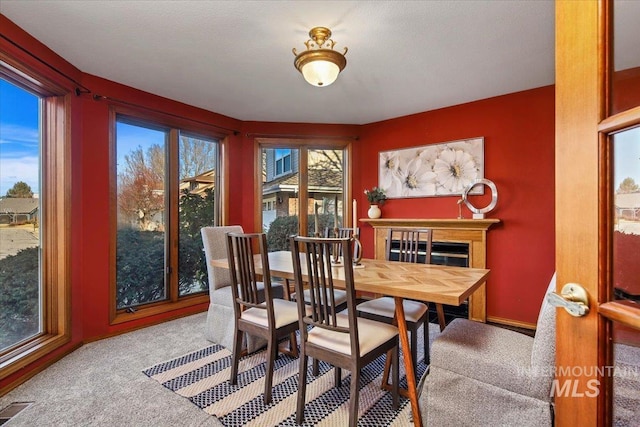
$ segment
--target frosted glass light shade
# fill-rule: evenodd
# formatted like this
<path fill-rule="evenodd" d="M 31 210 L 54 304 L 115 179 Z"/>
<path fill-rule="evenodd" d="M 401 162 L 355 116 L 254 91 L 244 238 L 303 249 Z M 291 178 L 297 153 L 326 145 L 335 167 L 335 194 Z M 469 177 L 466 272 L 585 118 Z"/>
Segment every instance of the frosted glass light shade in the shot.
<path fill-rule="evenodd" d="M 304 79 L 310 84 L 317 87 L 324 87 L 332 84 L 337 78 L 339 74 L 345 67 L 347 62 L 345 56 L 348 50 L 345 46 L 343 54 L 332 49 L 335 43 L 331 38 L 331 31 L 325 27 L 313 27 L 309 33 L 310 38 L 305 44 L 308 50 L 298 53 L 294 47 L 291 52 L 296 56 L 294 64 L 296 69 L 302 74 Z"/>
<path fill-rule="evenodd" d="M 337 79 L 340 69 L 335 63 L 328 61 L 320 60 L 316 60 L 306 64 L 302 67 L 301 71 L 305 80 L 312 85 L 325 87 L 331 84 Z"/>

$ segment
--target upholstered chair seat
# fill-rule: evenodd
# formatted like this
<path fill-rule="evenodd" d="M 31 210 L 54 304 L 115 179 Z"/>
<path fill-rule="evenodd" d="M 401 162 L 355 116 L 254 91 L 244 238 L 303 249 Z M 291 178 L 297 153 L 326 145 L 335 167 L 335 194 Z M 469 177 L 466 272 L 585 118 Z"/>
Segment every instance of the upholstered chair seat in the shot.
<path fill-rule="evenodd" d="M 336 306 L 339 312 L 346 307 L 347 295 L 346 291 L 335 289 L 333 292 Z M 304 301 L 308 304 L 310 303 L 310 290 L 306 288 L 303 292 L 304 297 Z M 295 300 L 295 294 L 296 293 L 292 294 L 292 299 Z"/>
<path fill-rule="evenodd" d="M 391 297 L 382 297 L 363 302 L 357 305 L 357 311 L 385 317 L 393 318 L 395 314 L 395 300 Z M 407 322 L 417 322 L 424 316 L 428 309 L 426 305 L 422 303 L 410 300 L 403 300 L 403 304 L 405 316 Z"/>
<path fill-rule="evenodd" d="M 555 308 L 545 300 L 541 308 L 534 337 L 503 328 L 459 318 L 450 323 L 433 344 L 431 350 L 431 363 L 429 373 L 423 378 L 424 384 L 421 391 L 420 408 L 427 425 L 489 425 L 493 426 L 511 425 L 541 427 L 553 425 L 553 415 L 551 389 L 555 366 Z M 546 292 L 554 291 L 556 285 L 554 274 Z"/>
<path fill-rule="evenodd" d="M 275 321 L 274 326 L 278 328 L 298 320 L 298 308 L 296 302 L 282 299 L 273 299 L 274 319 Z M 268 326 L 267 310 L 259 308 L 250 308 L 243 311 L 240 318 L 249 322 L 266 327 Z M 307 313 L 311 314 L 311 309 L 308 307 Z"/>
<path fill-rule="evenodd" d="M 394 326 L 371 320 L 362 318 L 357 318 L 358 339 L 358 343 L 360 351 L 360 355 L 364 356 L 381 345 L 398 335 L 398 328 Z M 334 351 L 347 355 L 351 355 L 351 341 L 348 334 L 320 328 L 313 328 L 308 335 L 308 342 L 320 347 L 330 348 Z M 349 322 L 348 315 L 344 314 L 337 314 L 337 326 L 344 327 L 349 327 Z"/>

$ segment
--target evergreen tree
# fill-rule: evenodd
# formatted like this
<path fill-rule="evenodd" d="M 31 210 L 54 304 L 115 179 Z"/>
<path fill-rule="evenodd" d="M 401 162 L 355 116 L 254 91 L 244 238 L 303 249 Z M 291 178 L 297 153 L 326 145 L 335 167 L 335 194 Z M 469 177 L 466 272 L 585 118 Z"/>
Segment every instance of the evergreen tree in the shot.
<path fill-rule="evenodd" d="M 626 177 L 621 183 L 617 191 L 618 194 L 622 194 L 639 192 L 640 190 L 640 186 L 637 185 L 632 177 Z"/>
<path fill-rule="evenodd" d="M 7 191 L 6 196 L 8 198 L 33 198 L 33 193 L 30 186 L 22 181 L 18 181 L 20 182 L 15 183 L 13 187 Z"/>

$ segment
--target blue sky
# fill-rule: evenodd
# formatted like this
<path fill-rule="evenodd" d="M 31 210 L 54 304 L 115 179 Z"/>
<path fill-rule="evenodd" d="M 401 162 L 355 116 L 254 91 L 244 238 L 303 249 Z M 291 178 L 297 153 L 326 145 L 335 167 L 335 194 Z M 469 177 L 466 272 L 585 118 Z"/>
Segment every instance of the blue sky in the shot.
<path fill-rule="evenodd" d="M 29 92 L 15 86 L 7 81 L 0 79 L 0 196 L 4 196 L 9 189 L 18 181 L 24 181 L 29 185 L 34 193 L 39 193 L 39 130 L 39 98 Z M 122 123 L 118 123 L 117 130 L 119 143 L 118 162 L 122 168 L 124 155 L 134 149 L 141 147 L 145 150 L 152 144 L 164 145 L 164 133 L 154 130 Z"/>
<path fill-rule="evenodd" d="M 619 133 L 614 136 L 614 160 L 615 166 L 614 181 L 615 189 L 617 189 L 622 181 L 628 177 L 633 178 L 636 184 L 640 185 L 640 128 L 633 128 Z"/>
<path fill-rule="evenodd" d="M 39 101 L 38 97 L 5 81 L 0 78 L 0 196 L 4 196 L 8 190 L 18 181 L 23 181 L 30 185 L 33 193 L 39 193 L 39 178 L 38 174 L 39 154 L 39 136 L 38 132 L 39 114 Z"/>
<path fill-rule="evenodd" d="M 117 154 L 118 172 L 123 171 L 125 167 L 124 156 L 128 154 L 132 151 L 138 148 L 142 148 L 144 153 L 153 145 L 165 146 L 165 132 L 121 122 L 116 122 Z"/>

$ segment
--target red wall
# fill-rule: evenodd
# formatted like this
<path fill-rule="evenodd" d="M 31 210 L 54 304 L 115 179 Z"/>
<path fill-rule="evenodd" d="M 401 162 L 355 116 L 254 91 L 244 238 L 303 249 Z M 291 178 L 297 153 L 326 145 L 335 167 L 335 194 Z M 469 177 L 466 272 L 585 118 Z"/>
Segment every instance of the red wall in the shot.
<path fill-rule="evenodd" d="M 497 208 L 489 216 L 502 219 L 502 223 L 489 231 L 488 266 L 492 271 L 488 294 L 488 315 L 534 323 L 543 294 L 554 267 L 554 87 L 547 87 L 362 126 L 243 122 L 147 93 L 91 75 L 84 74 L 0 15 L 1 33 L 23 48 L 67 74 L 97 94 L 238 131 L 237 135 L 229 134 L 230 188 L 229 224 L 240 223 L 248 230 L 254 230 L 254 134 L 361 136 L 354 144 L 353 192 L 359 203 L 359 217 L 365 217 L 367 206 L 363 189 L 377 185 L 377 160 L 379 151 L 481 136 L 485 137 L 485 176 L 496 183 L 500 195 Z M 72 341 L 45 359 L 51 359 L 86 341 L 146 325 L 185 313 L 205 310 L 205 305 L 113 326 L 109 326 L 109 226 L 110 222 L 109 185 L 109 101 L 95 101 L 90 94 L 72 98 L 71 110 L 72 160 L 72 236 L 71 259 Z M 456 218 L 457 214 L 456 197 L 392 200 L 382 208 L 384 217 Z M 59 79 L 53 71 L 11 44 L 0 40 L 0 47 L 29 63 L 41 72 Z M 362 229 L 365 256 L 372 256 L 373 232 L 365 225 Z M 42 364 L 42 360 L 0 382 L 0 389 Z"/>
<path fill-rule="evenodd" d="M 491 228 L 488 234 L 488 252 L 487 265 L 491 272 L 488 290 L 488 316 L 535 323 L 544 292 L 555 268 L 554 197 L 554 86 L 549 86 L 367 125 L 363 127 L 356 156 L 361 167 L 356 174 L 354 192 L 358 197 L 359 215 L 366 218 L 367 200 L 362 190 L 378 184 L 378 151 L 417 146 L 475 137 L 484 137 L 485 176 L 496 184 L 499 196 L 497 208 L 486 216 L 501 219 L 501 223 Z M 456 218 L 458 214 L 457 197 L 430 197 L 391 200 L 383 206 L 383 217 L 406 218 Z M 373 254 L 373 232 L 371 227 L 363 226 L 361 230 L 365 257 Z M 483 198 L 474 199 L 475 206 L 485 206 L 490 196 L 488 190 Z M 463 216 L 470 219 L 471 213 L 464 206 Z"/>

